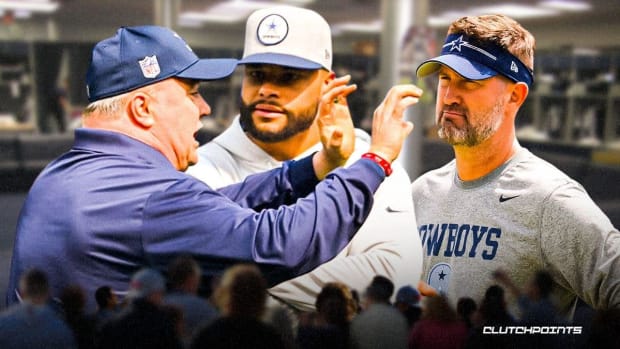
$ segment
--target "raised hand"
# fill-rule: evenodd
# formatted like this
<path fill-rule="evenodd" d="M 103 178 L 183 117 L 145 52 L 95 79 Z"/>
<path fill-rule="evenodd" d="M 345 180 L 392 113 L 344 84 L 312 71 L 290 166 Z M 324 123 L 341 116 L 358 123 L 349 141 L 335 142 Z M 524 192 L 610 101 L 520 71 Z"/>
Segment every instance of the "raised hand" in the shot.
<path fill-rule="evenodd" d="M 403 119 L 403 114 L 406 108 L 418 102 L 419 98 L 422 94 L 422 90 L 414 85 L 407 84 L 393 86 L 387 93 L 385 98 L 382 102 L 376 109 L 373 116 L 371 145 L 369 151 L 377 155 L 390 162 L 395 160 L 399 154 L 405 139 L 413 129 L 413 124 Z"/>
<path fill-rule="evenodd" d="M 324 148 L 314 156 L 313 162 L 317 178 L 321 179 L 328 173 L 335 168 L 344 165 L 354 150 L 355 144 L 355 139 L 354 128 L 346 98 L 349 94 L 356 90 L 357 86 L 348 84 L 351 78 L 349 75 L 328 80 L 322 88 L 322 96 L 319 105 L 317 115 L 317 123 L 319 127 L 320 138 Z"/>

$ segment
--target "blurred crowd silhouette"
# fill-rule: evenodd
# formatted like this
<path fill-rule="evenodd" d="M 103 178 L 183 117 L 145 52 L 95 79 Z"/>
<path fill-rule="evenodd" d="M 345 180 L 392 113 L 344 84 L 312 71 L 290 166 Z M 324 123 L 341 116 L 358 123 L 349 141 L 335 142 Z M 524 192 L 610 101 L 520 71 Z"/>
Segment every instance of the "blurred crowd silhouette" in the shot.
<path fill-rule="evenodd" d="M 266 282 L 257 267 L 251 264 L 238 264 L 231 267 L 209 285 L 213 292 L 203 292 L 200 267 L 190 255 L 176 257 L 164 275 L 155 269 L 144 268 L 134 274 L 126 290 L 117 292 L 102 284 L 93 295 L 88 295 L 77 285 L 67 287 L 58 299 L 50 299 L 47 276 L 39 270 L 33 269 L 21 276 L 20 283 L 21 303 L 4 310 L 0 315 L 0 348 L 288 348 L 292 349 L 369 348 L 564 348 L 613 348 L 620 342 L 620 309 L 595 310 L 579 306 L 570 320 L 559 315 L 554 307 L 549 273 L 540 271 L 533 275 L 530 282 L 521 289 L 501 269 L 494 273 L 496 284 L 488 288 L 483 299 L 461 298 L 455 306 L 442 296 L 422 296 L 414 286 L 405 286 L 396 291 L 391 280 L 378 274 L 362 293 L 339 282 L 325 284 L 316 300 L 314 312 L 299 312 L 269 296 Z M 98 306 L 95 314 L 84 313 L 85 297 L 95 297 Z M 508 292 L 517 299 L 518 310 L 513 314 L 507 302 Z"/>

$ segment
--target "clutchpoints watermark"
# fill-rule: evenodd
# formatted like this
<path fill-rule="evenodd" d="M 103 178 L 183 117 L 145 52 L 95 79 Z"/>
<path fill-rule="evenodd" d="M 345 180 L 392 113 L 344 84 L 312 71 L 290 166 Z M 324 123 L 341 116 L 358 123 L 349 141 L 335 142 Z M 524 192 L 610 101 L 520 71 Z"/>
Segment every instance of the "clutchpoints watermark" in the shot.
<path fill-rule="evenodd" d="M 573 335 L 582 334 L 582 326 L 483 326 L 483 334 L 496 335 L 518 335 L 537 334 L 548 335 L 571 334 Z"/>

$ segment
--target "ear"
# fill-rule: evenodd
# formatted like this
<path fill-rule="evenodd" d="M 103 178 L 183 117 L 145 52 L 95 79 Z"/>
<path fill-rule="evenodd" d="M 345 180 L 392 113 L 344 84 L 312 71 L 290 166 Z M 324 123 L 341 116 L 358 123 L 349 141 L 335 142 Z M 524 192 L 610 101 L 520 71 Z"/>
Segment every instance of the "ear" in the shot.
<path fill-rule="evenodd" d="M 510 98 L 510 103 L 514 103 L 517 109 L 518 108 L 524 103 L 524 102 L 526 98 L 529 93 L 529 89 L 528 85 L 522 82 L 517 82 L 519 83 L 514 84 Z"/>
<path fill-rule="evenodd" d="M 336 78 L 336 76 L 335 72 L 331 71 L 321 70 L 319 70 L 325 72 L 323 80 L 324 80 L 324 84 L 328 84 L 328 83 Z"/>
<path fill-rule="evenodd" d="M 133 122 L 143 128 L 147 129 L 153 126 L 155 121 L 152 112 L 150 104 L 152 100 L 149 95 L 142 92 L 137 92 L 131 96 L 131 99 L 128 104 L 128 111 L 131 118 Z"/>

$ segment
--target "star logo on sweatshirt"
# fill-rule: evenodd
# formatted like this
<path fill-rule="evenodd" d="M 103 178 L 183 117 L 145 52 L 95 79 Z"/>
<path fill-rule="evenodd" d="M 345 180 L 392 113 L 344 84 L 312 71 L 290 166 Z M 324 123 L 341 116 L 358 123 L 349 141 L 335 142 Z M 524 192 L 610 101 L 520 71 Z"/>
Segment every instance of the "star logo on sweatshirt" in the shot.
<path fill-rule="evenodd" d="M 450 282 L 450 278 L 452 274 L 452 269 L 450 265 L 446 263 L 442 262 L 434 265 L 430 270 L 427 281 L 429 285 L 439 292 L 441 294 L 445 294 L 448 290 Z"/>

